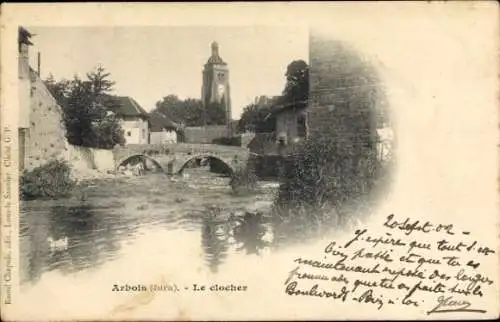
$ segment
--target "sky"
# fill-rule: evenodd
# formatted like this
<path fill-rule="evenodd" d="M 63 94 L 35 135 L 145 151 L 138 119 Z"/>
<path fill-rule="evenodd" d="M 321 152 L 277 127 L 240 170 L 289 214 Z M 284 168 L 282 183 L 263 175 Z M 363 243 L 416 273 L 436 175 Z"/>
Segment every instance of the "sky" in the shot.
<path fill-rule="evenodd" d="M 220 27 L 207 26 L 195 27 L 174 27 L 170 26 L 152 27 L 27 27 L 29 31 L 36 35 L 32 37 L 33 45 L 30 50 L 30 64 L 35 69 L 37 65 L 37 52 L 41 52 L 41 77 L 46 78 L 50 73 L 58 80 L 64 78 L 71 78 L 76 74 L 83 77 L 100 63 L 111 74 L 111 78 L 116 82 L 114 93 L 118 95 L 131 96 L 148 111 L 154 108 L 157 101 L 170 94 L 178 95 L 182 99 L 189 97 L 200 98 L 202 83 L 202 69 L 211 54 L 211 42 L 218 41 L 220 55 L 228 64 L 233 118 L 239 118 L 244 107 L 252 102 L 256 96 L 265 95 L 271 96 L 280 94 L 284 87 L 286 66 L 294 60 L 302 59 L 308 62 L 308 31 L 305 27 L 260 26 Z"/>

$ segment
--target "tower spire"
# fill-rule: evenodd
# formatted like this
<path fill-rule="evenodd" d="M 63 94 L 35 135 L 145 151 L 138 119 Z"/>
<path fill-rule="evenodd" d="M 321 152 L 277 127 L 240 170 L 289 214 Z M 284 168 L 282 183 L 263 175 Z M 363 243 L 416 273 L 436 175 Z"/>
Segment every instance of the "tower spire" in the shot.
<path fill-rule="evenodd" d="M 215 41 L 213 42 L 212 42 L 211 46 L 212 52 L 212 56 L 215 57 L 219 56 L 219 46 L 217 42 Z"/>
<path fill-rule="evenodd" d="M 226 65 L 226 64 L 220 56 L 219 53 L 219 44 L 215 41 L 214 40 L 211 44 L 211 55 L 206 63 L 209 64 Z"/>

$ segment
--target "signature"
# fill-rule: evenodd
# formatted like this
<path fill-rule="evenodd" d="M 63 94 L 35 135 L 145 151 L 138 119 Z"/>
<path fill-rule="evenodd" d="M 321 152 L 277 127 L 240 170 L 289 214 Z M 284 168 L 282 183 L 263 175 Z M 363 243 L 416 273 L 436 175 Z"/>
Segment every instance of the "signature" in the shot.
<path fill-rule="evenodd" d="M 426 313 L 429 315 L 435 313 L 440 313 L 463 312 L 486 313 L 486 310 L 474 309 L 470 309 L 471 303 L 467 301 L 463 300 L 457 300 L 450 296 L 447 297 L 443 296 L 438 296 L 438 304 L 431 310 Z"/>

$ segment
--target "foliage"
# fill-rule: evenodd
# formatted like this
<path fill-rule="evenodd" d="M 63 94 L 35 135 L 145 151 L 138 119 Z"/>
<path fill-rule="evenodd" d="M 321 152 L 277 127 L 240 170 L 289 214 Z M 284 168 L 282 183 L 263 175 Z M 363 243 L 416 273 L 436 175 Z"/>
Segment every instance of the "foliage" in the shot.
<path fill-rule="evenodd" d="M 45 79 L 44 83 L 58 103 L 65 103 L 67 95 L 69 94 L 69 92 L 71 85 L 71 81 L 65 79 L 59 80 L 61 81 L 56 81 L 53 75 L 51 73 L 46 80 Z"/>
<path fill-rule="evenodd" d="M 245 107 L 238 123 L 238 130 L 241 132 L 249 131 L 257 133 L 270 133 L 275 131 L 276 125 L 276 119 L 271 115 L 271 111 L 272 105 L 277 100 L 270 100 L 270 103 L 264 104 L 251 104 Z"/>
<path fill-rule="evenodd" d="M 218 103 L 214 102 L 209 104 L 208 105 L 206 109 L 206 124 L 203 125 L 221 125 L 226 124 L 227 120 L 226 119 L 226 114 L 225 105 L 222 103 Z"/>
<path fill-rule="evenodd" d="M 285 106 L 287 107 L 291 106 L 299 108 L 307 106 L 309 94 L 309 67 L 305 61 L 301 60 L 295 60 L 289 64 L 285 75 L 286 81 L 282 95 L 274 98 L 267 98 L 263 97 L 260 104 L 250 104 L 244 108 L 238 126 L 239 132 L 252 131 L 256 133 L 270 133 L 276 131 L 276 118 L 273 112 L 276 108 Z"/>
<path fill-rule="evenodd" d="M 103 67 L 98 66 L 95 70 L 87 74 L 85 80 L 81 79 L 77 76 L 70 80 L 55 81 L 52 75 L 44 82 L 63 109 L 63 119 L 66 129 L 66 136 L 69 143 L 74 145 L 98 148 L 111 148 L 117 144 L 124 144 L 125 141 L 119 119 L 111 113 L 108 113 L 107 109 L 102 102 L 104 97 L 111 92 L 115 83 L 109 79 L 110 75 Z"/>
<path fill-rule="evenodd" d="M 257 184 L 258 178 L 255 172 L 255 170 L 251 165 L 246 167 L 235 170 L 231 177 L 230 184 L 232 188 L 234 194 L 243 194 L 250 193 L 257 188 Z"/>
<path fill-rule="evenodd" d="M 202 120 L 203 112 L 203 108 L 201 100 L 189 98 L 185 100 L 181 100 L 175 95 L 168 95 L 160 101 L 156 103 L 156 108 L 151 112 L 153 113 L 158 112 L 164 115 L 169 119 L 179 124 L 187 126 L 196 126 L 201 124 Z"/>
<path fill-rule="evenodd" d="M 110 114 L 100 119 L 94 124 L 92 133 L 93 139 L 95 146 L 100 148 L 109 149 L 113 148 L 117 144 L 121 145 L 125 144 L 125 141 L 119 118 L 114 114 Z"/>
<path fill-rule="evenodd" d="M 307 222 L 316 220 L 326 214 L 337 216 L 354 204 L 360 205 L 365 203 L 383 180 L 384 168 L 377 156 L 377 144 L 376 121 L 378 117 L 377 106 L 384 98 L 377 84 L 378 78 L 372 69 L 354 54 L 339 47 L 335 50 L 329 48 L 314 65 L 318 72 L 316 90 L 332 94 L 332 102 L 327 104 L 327 97 L 321 99 L 323 103 L 335 107 L 328 110 L 321 110 L 328 119 L 329 127 L 323 126 L 320 131 L 312 131 L 307 139 L 299 145 L 295 146 L 293 152 L 285 157 L 280 187 L 276 202 L 277 208 L 281 210 L 280 214 L 304 218 Z M 288 85 L 283 96 L 292 101 L 299 101 L 306 97 L 305 82 L 298 81 L 307 69 L 303 64 L 298 63 L 289 70 Z"/>
<path fill-rule="evenodd" d="M 286 84 L 283 93 L 281 104 L 286 105 L 284 106 L 292 105 L 296 107 L 303 107 L 307 106 L 309 94 L 309 67 L 305 61 L 301 60 L 296 60 L 287 65 L 286 80 Z"/>
<path fill-rule="evenodd" d="M 205 125 L 205 119 L 206 121 L 206 125 L 210 125 L 225 124 L 225 109 L 223 104 L 213 103 L 208 105 L 205 114 L 202 101 L 198 99 L 188 98 L 184 100 L 179 99 L 176 95 L 167 95 L 160 101 L 156 103 L 156 107 L 151 113 L 157 112 L 161 113 L 171 120 L 184 126 L 200 126 Z"/>
<path fill-rule="evenodd" d="M 27 200 L 39 198 L 48 198 L 52 199 L 67 196 L 75 186 L 75 182 L 70 178 L 71 168 L 65 161 L 54 160 L 45 164 L 30 171 L 25 170 L 20 179 L 20 192 L 22 200 Z"/>
<path fill-rule="evenodd" d="M 212 144 L 224 145 L 229 146 L 241 146 L 241 138 L 239 137 L 219 137 L 221 138 L 216 138 L 212 140 Z"/>
<path fill-rule="evenodd" d="M 374 150 L 366 147 L 350 147 L 330 138 L 312 137 L 307 140 L 301 145 L 297 146 L 295 151 L 284 160 L 283 176 L 277 201 L 281 206 L 285 205 L 289 208 L 321 209 L 327 206 L 338 206 L 351 199 L 365 194 L 373 187 L 379 168 L 379 163 Z"/>

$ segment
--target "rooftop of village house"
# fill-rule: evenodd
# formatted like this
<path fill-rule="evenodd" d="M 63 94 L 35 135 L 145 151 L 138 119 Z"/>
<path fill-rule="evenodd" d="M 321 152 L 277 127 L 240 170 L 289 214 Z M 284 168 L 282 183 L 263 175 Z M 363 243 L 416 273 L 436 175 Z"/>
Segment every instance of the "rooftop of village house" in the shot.
<path fill-rule="evenodd" d="M 161 113 L 153 112 L 155 113 L 151 113 L 149 118 L 150 124 L 150 128 L 151 132 L 160 132 L 164 130 L 162 129 L 171 130 L 177 130 L 179 126 L 179 125 L 174 122 Z"/>
<path fill-rule="evenodd" d="M 149 118 L 149 114 L 131 97 L 125 96 L 121 96 L 105 95 L 103 98 L 102 103 L 108 110 L 112 111 L 116 114 L 120 116 L 136 117 Z"/>
<path fill-rule="evenodd" d="M 308 106 L 308 101 L 302 101 L 300 102 L 296 102 L 288 104 L 277 104 L 272 106 L 271 109 L 270 113 L 265 117 L 265 120 L 269 119 L 272 116 L 276 116 L 286 111 L 301 111 L 307 108 Z M 298 103 L 302 103 L 303 104 L 298 104 Z"/>

